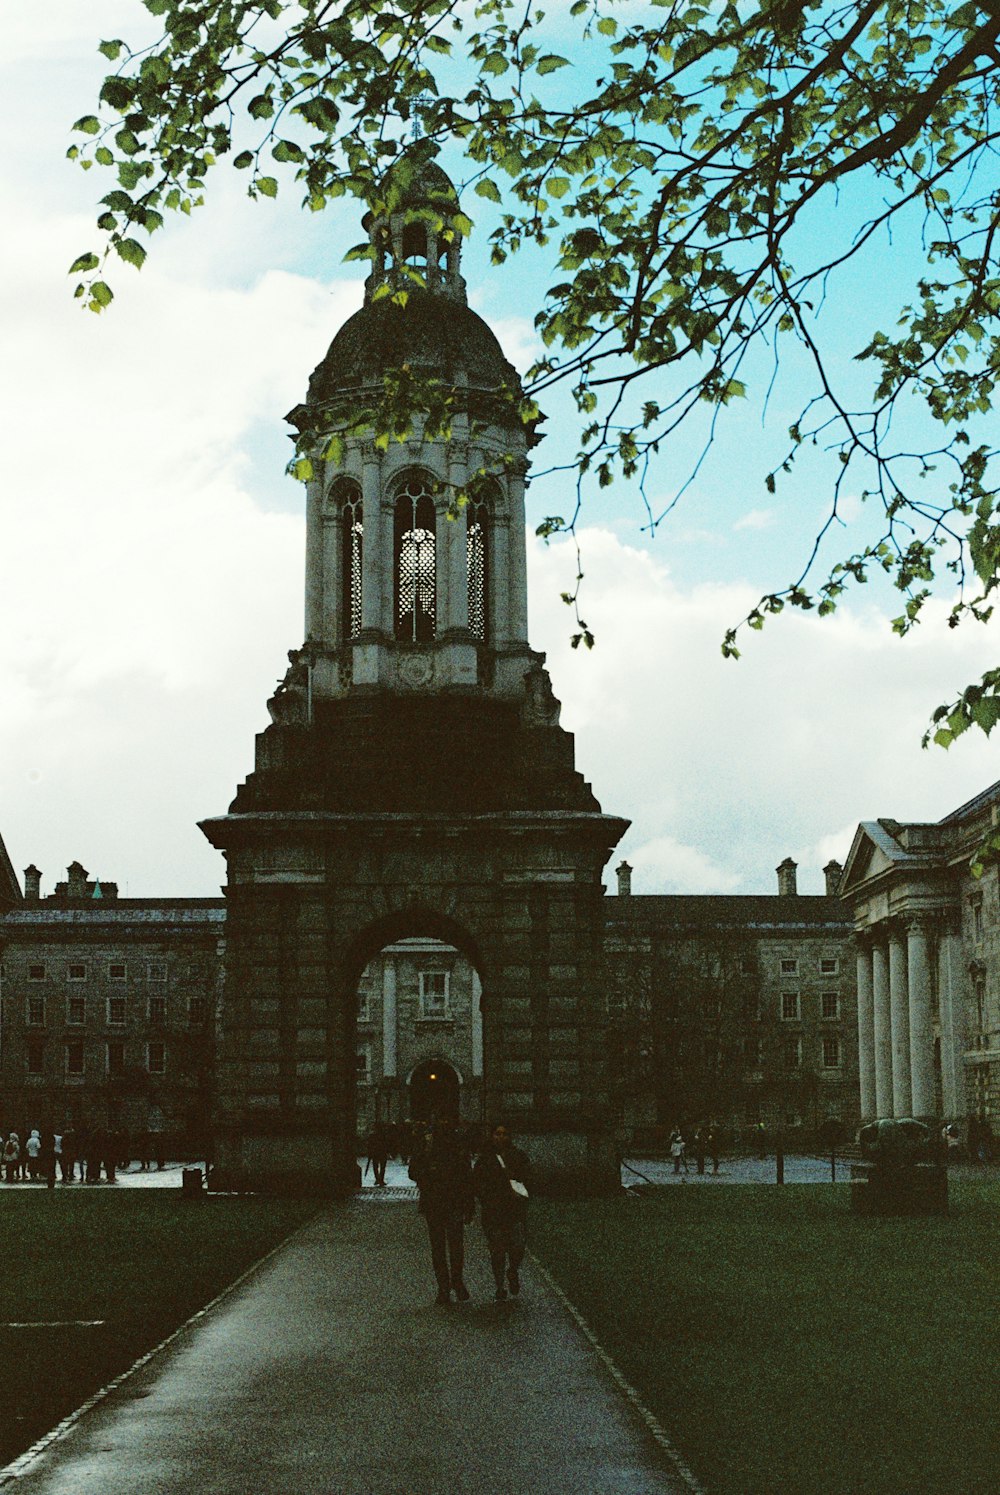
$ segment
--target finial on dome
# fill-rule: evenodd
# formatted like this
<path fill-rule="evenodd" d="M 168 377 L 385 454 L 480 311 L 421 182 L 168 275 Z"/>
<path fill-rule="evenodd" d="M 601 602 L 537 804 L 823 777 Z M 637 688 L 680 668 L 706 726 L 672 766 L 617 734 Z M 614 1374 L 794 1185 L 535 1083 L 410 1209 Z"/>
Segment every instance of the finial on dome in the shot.
<path fill-rule="evenodd" d="M 380 285 L 403 288 L 424 285 L 428 291 L 466 304 L 466 285 L 460 273 L 461 231 L 451 220 L 460 212 L 459 198 L 453 183 L 422 141 L 413 143 L 390 167 L 383 178 L 380 196 L 363 220 L 372 248 L 372 271 L 366 283 L 365 302 L 373 300 Z"/>

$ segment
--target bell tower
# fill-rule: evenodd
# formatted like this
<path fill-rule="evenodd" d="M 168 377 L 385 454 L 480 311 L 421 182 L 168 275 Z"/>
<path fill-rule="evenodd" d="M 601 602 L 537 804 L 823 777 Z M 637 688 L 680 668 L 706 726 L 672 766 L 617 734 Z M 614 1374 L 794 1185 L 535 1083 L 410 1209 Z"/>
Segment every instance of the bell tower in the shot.
<path fill-rule="evenodd" d="M 289 420 L 315 455 L 307 500 L 305 641 L 269 704 L 271 724 L 257 739 L 255 767 L 224 816 L 203 822 L 202 830 L 227 855 L 227 965 L 217 1069 L 216 1155 L 219 1184 L 346 1190 L 353 1186 L 357 983 L 366 962 L 389 940 L 420 934 L 446 939 L 470 956 L 482 984 L 484 1118 L 507 1117 L 551 1188 L 593 1191 L 617 1186 L 604 1069 L 602 870 L 627 823 L 605 814 L 574 765 L 573 739 L 563 728 L 542 656 L 528 646 L 524 487 L 537 421 L 522 419 L 520 381 L 487 324 L 468 307 L 460 266 L 459 202 L 453 184 L 433 160 L 402 157 L 364 221 L 373 262 L 363 306 L 338 332 Z M 399 439 L 385 439 L 386 402 L 409 400 L 429 413 Z"/>

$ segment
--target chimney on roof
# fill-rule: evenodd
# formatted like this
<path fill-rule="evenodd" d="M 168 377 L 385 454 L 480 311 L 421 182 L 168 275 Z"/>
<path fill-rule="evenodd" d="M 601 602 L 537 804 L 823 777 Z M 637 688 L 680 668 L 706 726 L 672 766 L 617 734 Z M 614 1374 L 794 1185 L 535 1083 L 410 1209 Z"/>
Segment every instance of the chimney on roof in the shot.
<path fill-rule="evenodd" d="M 87 886 L 88 874 L 79 861 L 75 861 L 67 869 L 67 896 L 71 899 L 82 899 L 87 897 L 88 891 Z"/>
<path fill-rule="evenodd" d="M 33 903 L 40 901 L 40 895 L 41 871 L 33 864 L 24 870 L 24 891 L 25 901 Z"/>
<path fill-rule="evenodd" d="M 616 873 L 618 882 L 618 897 L 624 897 L 631 896 L 632 890 L 631 884 L 632 868 L 627 862 L 623 860 L 616 869 Z"/>
<path fill-rule="evenodd" d="M 778 895 L 784 897 L 797 896 L 797 865 L 789 856 L 776 869 L 778 880 Z"/>
<path fill-rule="evenodd" d="M 826 885 L 826 895 L 830 897 L 838 896 L 840 883 L 843 873 L 843 867 L 838 861 L 832 860 L 823 868 Z"/>

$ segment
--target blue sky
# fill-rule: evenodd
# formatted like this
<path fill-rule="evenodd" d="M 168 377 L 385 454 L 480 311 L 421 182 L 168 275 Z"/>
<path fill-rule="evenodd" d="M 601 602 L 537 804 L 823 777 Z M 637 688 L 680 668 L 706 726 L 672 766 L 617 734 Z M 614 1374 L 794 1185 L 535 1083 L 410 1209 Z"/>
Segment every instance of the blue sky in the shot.
<path fill-rule="evenodd" d="M 341 264 L 344 250 L 360 238 L 354 204 L 318 216 L 299 212 L 291 183 L 276 202 L 248 203 L 241 176 L 217 173 L 210 207 L 156 235 L 144 270 L 120 267 L 112 311 L 97 319 L 73 304 L 67 265 L 95 242 L 94 201 L 105 187 L 64 160 L 72 120 L 90 109 L 106 65 L 95 49 L 103 36 L 134 35 L 145 14 L 137 0 L 55 0 L 7 21 L 0 89 L 3 188 L 8 209 L 0 287 L 9 352 L 2 378 L 7 427 L 0 463 L 5 565 L 0 593 L 0 829 L 17 868 L 37 862 L 49 887 L 73 859 L 135 893 L 214 893 L 224 878 L 222 863 L 196 830 L 196 819 L 223 811 L 252 763 L 253 734 L 266 724 L 265 700 L 302 632 L 302 499 L 283 471 L 288 446 L 284 421 L 341 322 L 359 302 L 362 269 Z M 946 629 L 944 601 L 914 638 L 900 643 L 887 628 L 897 598 L 863 591 L 832 621 L 786 616 L 751 638 L 739 664 L 720 659 L 719 639 L 763 591 L 787 581 L 826 506 L 826 479 L 810 464 L 772 498 L 762 483 L 792 411 L 801 372 L 790 358 L 762 429 L 759 406 L 736 411 L 683 503 L 650 541 L 637 498 L 618 486 L 585 510 L 583 613 L 599 639 L 591 655 L 569 649 L 570 615 L 558 601 L 575 565 L 566 543 L 531 544 L 530 611 L 534 646 L 544 648 L 581 766 L 607 810 L 633 819 L 622 849 L 636 868 L 635 891 L 756 891 L 775 887 L 773 868 L 788 853 L 800 860 L 802 890 L 820 892 L 822 863 L 846 852 L 855 823 L 879 814 L 935 820 L 999 775 L 994 747 L 970 734 L 947 754 L 919 749 L 929 710 L 998 658 L 997 629 Z M 488 204 L 470 200 L 477 231 L 464 258 L 471 300 L 522 367 L 532 358 L 534 310 L 548 281 L 542 254 L 488 269 Z M 840 355 L 849 355 L 866 312 L 894 306 L 903 266 L 884 244 L 826 312 Z M 539 466 L 570 450 L 574 417 L 565 400 L 551 399 Z M 650 494 L 667 500 L 690 465 L 692 444 L 665 451 Z M 553 478 L 530 492 L 529 523 L 572 506 L 566 481 Z"/>

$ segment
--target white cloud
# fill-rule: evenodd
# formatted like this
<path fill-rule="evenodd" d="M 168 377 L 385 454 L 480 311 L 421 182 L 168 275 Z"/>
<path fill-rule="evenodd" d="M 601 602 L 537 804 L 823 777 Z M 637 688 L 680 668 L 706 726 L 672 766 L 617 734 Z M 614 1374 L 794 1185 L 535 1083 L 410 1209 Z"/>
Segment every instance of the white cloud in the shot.
<path fill-rule="evenodd" d="M 738 874 L 720 866 L 698 849 L 681 843 L 671 836 L 660 836 L 636 846 L 630 851 L 629 859 L 633 869 L 632 890 L 638 894 L 654 892 L 663 893 L 711 894 L 730 893 L 738 889 L 740 879 Z"/>
<path fill-rule="evenodd" d="M 776 522 L 776 516 L 773 510 L 765 509 L 752 509 L 733 524 L 734 531 L 749 530 L 762 530 L 772 528 Z"/>
<path fill-rule="evenodd" d="M 706 583 L 681 588 L 647 552 L 628 546 L 607 530 L 581 532 L 586 578 L 580 608 L 598 640 L 592 653 L 570 650 L 571 613 L 557 601 L 575 571 L 575 554 L 567 541 L 532 546 L 529 565 L 533 640 L 547 650 L 555 691 L 564 703 L 563 722 L 577 734 L 577 762 L 608 812 L 629 817 L 634 824 L 615 853 L 639 866 L 641 849 L 654 843 L 696 848 L 722 880 L 736 878 L 739 891 L 771 891 L 776 864 L 790 853 L 800 861 L 800 891 L 822 892 L 821 868 L 832 855 L 843 861 L 856 822 L 882 815 L 934 821 L 997 778 L 996 748 L 972 732 L 947 752 L 919 747 L 930 711 L 1000 655 L 1000 626 L 949 631 L 944 603 L 931 606 L 926 621 L 910 638 L 899 640 L 875 610 L 845 610 L 830 619 L 787 613 L 747 640 L 739 662 L 722 660 L 718 647 L 725 628 L 744 615 L 755 594 L 748 586 Z M 672 869 L 666 855 L 649 859 L 647 892 L 677 889 L 684 874 L 690 891 L 703 891 L 702 870 L 683 860 Z"/>

